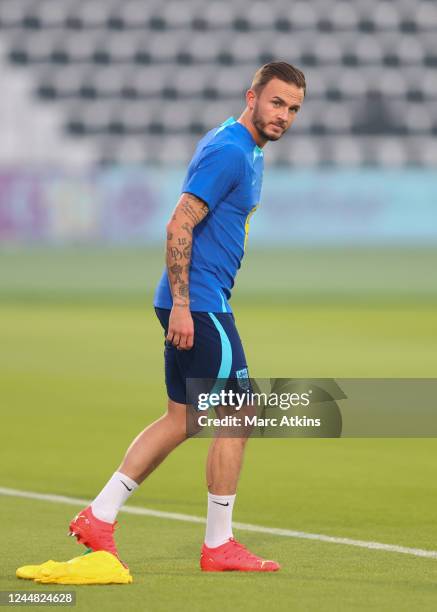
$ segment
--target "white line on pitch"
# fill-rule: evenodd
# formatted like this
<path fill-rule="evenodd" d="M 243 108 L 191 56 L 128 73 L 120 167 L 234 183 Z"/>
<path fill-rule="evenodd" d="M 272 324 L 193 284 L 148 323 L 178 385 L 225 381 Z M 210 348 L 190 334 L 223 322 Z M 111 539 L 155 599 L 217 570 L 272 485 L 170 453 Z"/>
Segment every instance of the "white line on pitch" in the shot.
<path fill-rule="evenodd" d="M 312 540 L 376 550 L 412 555 L 418 557 L 437 558 L 437 551 L 414 548 L 376 542 L 352 539 L 278 528 L 273 528 L 250 524 L 233 522 L 233 525 L 236 529 L 280 536 Z M 53 494 L 46 494 L 0 487 L 0 495 L 25 498 L 70 505 L 84 506 L 89 504 L 90 500 Z M 127 513 L 195 523 L 206 523 L 206 518 L 179 513 L 160 511 L 141 507 L 125 506 L 121 511 Z"/>

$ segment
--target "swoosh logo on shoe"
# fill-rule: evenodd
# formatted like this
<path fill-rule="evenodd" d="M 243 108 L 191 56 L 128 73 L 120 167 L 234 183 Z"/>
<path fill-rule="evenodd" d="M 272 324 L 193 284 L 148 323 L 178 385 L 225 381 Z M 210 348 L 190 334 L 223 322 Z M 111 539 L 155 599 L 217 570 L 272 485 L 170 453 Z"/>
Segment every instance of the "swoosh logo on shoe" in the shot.
<path fill-rule="evenodd" d="M 225 503 L 221 503 L 214 500 L 213 501 L 212 499 L 213 503 L 223 506 L 225 506 L 225 507 L 229 506 L 229 502 Z"/>
<path fill-rule="evenodd" d="M 120 480 L 121 483 L 125 486 L 128 491 L 132 491 L 132 488 L 129 488 L 127 485 L 127 484 Z"/>

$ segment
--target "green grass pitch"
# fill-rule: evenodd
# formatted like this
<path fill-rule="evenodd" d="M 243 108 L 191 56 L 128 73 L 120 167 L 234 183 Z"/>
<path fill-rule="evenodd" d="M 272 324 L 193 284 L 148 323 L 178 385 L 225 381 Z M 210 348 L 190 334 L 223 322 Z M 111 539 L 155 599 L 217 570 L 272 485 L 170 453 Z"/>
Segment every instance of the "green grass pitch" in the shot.
<path fill-rule="evenodd" d="M 2 408 L 0 486 L 91 499 L 117 466 L 130 440 L 147 424 L 162 413 L 165 403 L 162 356 L 163 338 L 147 294 L 127 301 L 95 297 L 77 300 L 62 291 L 52 299 L 21 299 L 15 288 L 0 304 L 0 380 Z M 284 568 L 276 575 L 203 574 L 197 569 L 203 525 L 120 513 L 117 539 L 121 555 L 129 564 L 135 581 L 129 586 L 75 587 L 78 610 L 191 610 L 315 610 L 435 610 L 437 606 L 437 560 L 321 542 L 239 531 L 235 535 L 255 551 L 280 561 Z M 235 521 L 427 549 L 437 550 L 436 494 L 437 442 L 432 439 L 350 439 L 330 440 L 250 440 L 235 509 Z M 258 301 L 248 292 L 235 301 L 236 316 L 253 376 L 338 377 L 436 377 L 437 315 L 433 299 L 362 301 L 288 299 L 285 294 L 273 302 L 262 295 Z M 14 578 L 16 567 L 53 558 L 63 560 L 76 556 L 83 549 L 66 536 L 68 522 L 79 507 L 0 496 L 2 551 L 0 558 L 0 590 L 59 590 L 67 587 L 37 585 Z M 205 511 L 204 463 L 208 440 L 190 440 L 176 450 L 130 499 L 130 505 L 203 516 Z"/>

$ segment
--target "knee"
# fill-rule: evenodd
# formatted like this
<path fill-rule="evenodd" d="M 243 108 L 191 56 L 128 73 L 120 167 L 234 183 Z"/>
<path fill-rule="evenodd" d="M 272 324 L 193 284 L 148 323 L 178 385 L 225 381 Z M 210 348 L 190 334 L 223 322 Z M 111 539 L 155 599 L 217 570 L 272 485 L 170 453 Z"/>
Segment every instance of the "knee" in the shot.
<path fill-rule="evenodd" d="M 167 421 L 169 427 L 174 431 L 176 431 L 184 440 L 187 436 L 188 426 L 186 412 L 182 410 L 178 412 L 176 411 L 167 410 L 163 418 Z"/>

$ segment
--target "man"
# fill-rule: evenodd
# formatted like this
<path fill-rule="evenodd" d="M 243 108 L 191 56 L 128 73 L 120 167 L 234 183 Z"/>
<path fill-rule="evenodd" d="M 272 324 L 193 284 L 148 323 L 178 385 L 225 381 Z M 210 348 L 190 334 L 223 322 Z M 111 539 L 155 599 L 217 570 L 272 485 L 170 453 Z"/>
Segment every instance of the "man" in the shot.
<path fill-rule="evenodd" d="M 271 62 L 258 70 L 246 95 L 246 107 L 237 121 L 231 118 L 205 135 L 200 141 L 188 169 L 179 201 L 167 226 L 167 250 L 166 267 L 156 291 L 154 305 L 165 334 L 165 372 L 168 397 L 168 408 L 166 414 L 143 430 L 131 444 L 120 466 L 90 506 L 77 515 L 70 525 L 70 532 L 82 543 L 94 550 L 106 550 L 118 556 L 113 537 L 116 515 L 131 494 L 174 448 L 186 439 L 187 378 L 220 379 L 239 379 L 248 377 L 246 360 L 229 302 L 232 286 L 243 256 L 250 217 L 259 202 L 263 168 L 263 146 L 269 141 L 276 141 L 289 129 L 303 102 L 306 87 L 303 72 L 284 62 Z M 232 537 L 232 512 L 247 437 L 216 437 L 211 444 L 207 460 L 208 507 L 206 533 L 200 561 L 203 571 L 277 571 L 278 563 L 255 556 Z"/>

